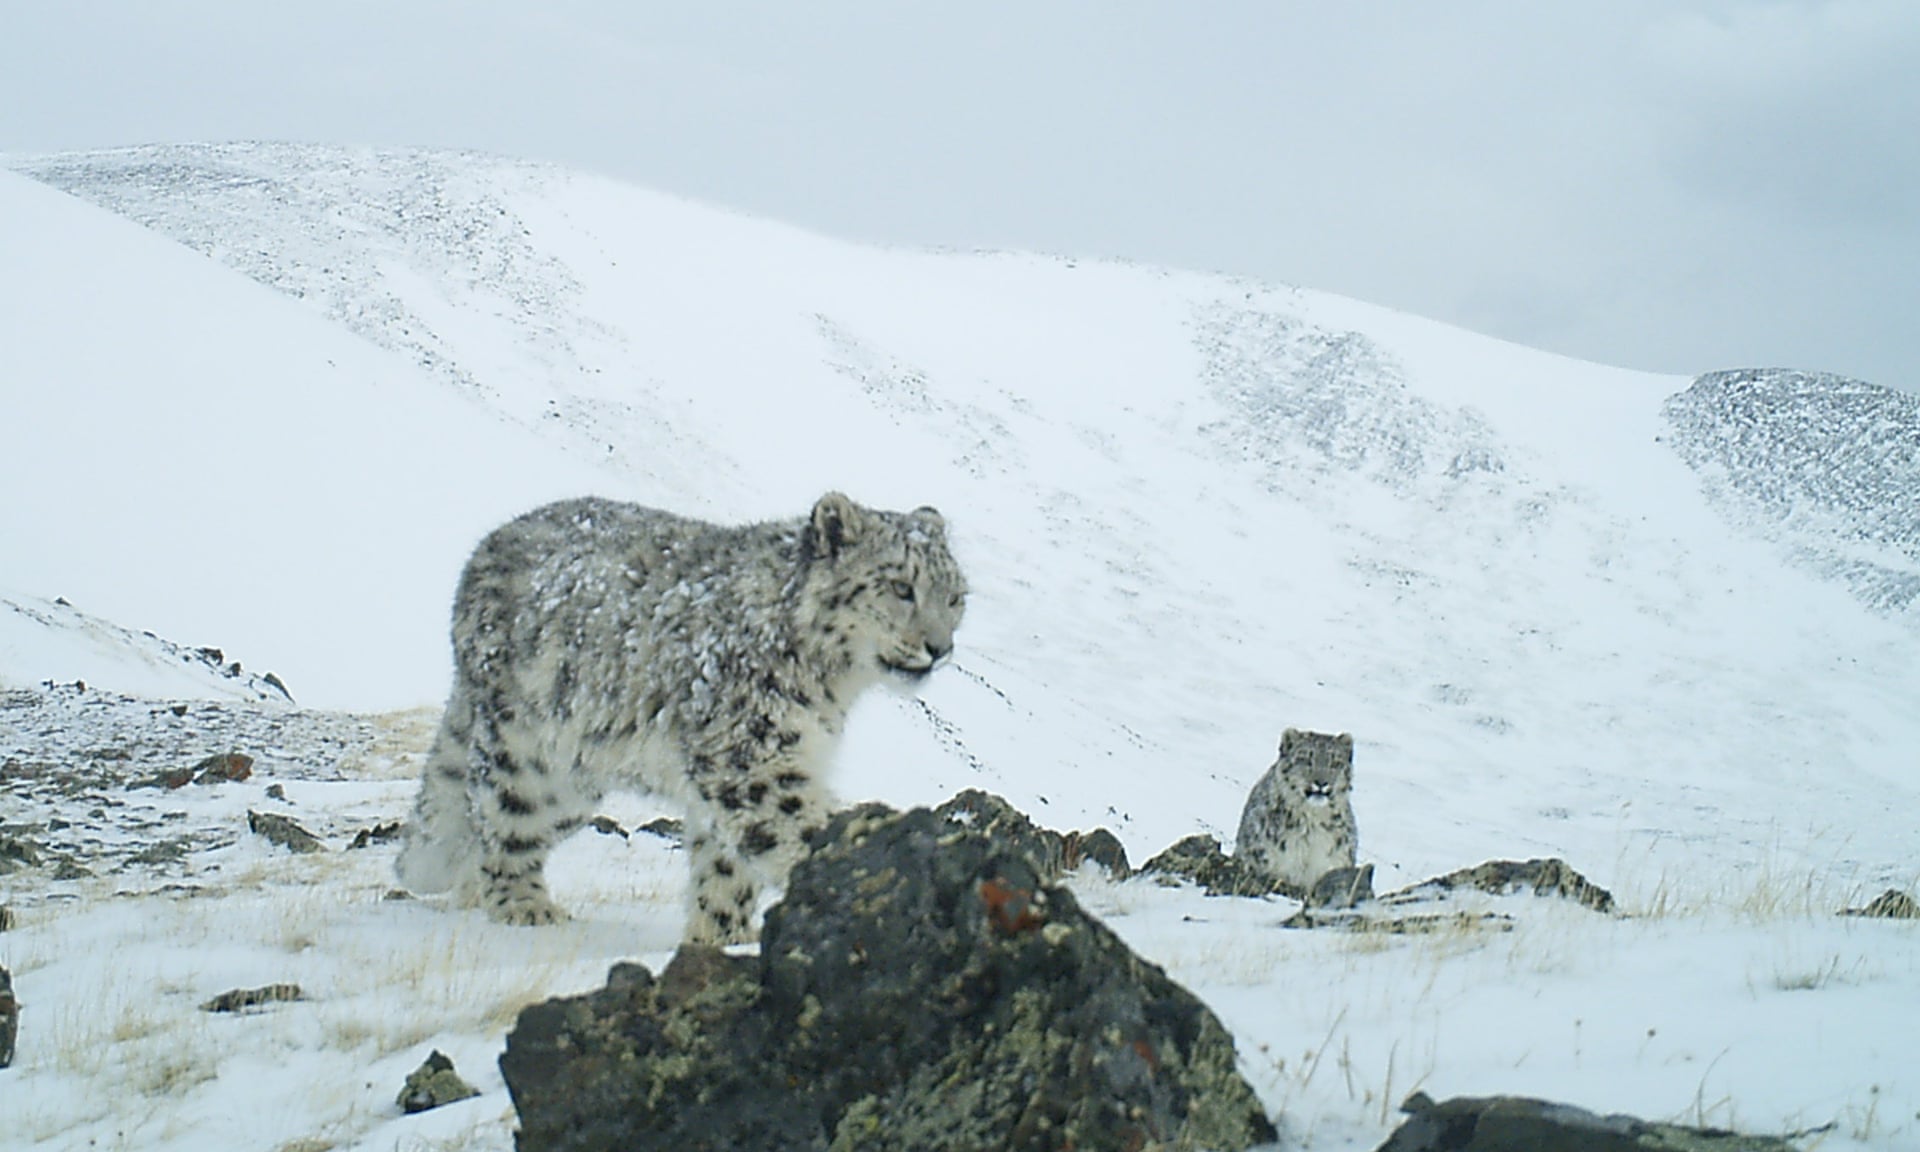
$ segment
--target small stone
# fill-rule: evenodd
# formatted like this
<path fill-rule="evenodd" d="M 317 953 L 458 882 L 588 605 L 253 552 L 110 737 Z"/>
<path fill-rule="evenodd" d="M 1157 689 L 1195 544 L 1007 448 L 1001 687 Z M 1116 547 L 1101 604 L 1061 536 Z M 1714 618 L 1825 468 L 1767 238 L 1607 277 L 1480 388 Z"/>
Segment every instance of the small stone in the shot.
<path fill-rule="evenodd" d="M 1920 919 L 1920 903 L 1907 893 L 1897 889 L 1888 889 L 1864 907 L 1856 909 L 1844 909 L 1841 914 L 1847 916 L 1898 919 Z"/>
<path fill-rule="evenodd" d="M 11 975 L 5 967 L 0 967 L 0 1069 L 11 1065 L 15 1051 L 18 1026 L 19 1005 L 14 996 Z"/>
<path fill-rule="evenodd" d="M 17 866 L 38 867 L 42 860 L 38 847 L 28 840 L 0 837 L 0 873 L 12 871 Z"/>
<path fill-rule="evenodd" d="M 287 802 L 287 797 L 283 785 L 277 783 L 268 786 L 265 792 L 266 797 L 283 802 Z"/>
<path fill-rule="evenodd" d="M 610 835 L 616 835 L 624 840 L 629 839 L 630 835 L 626 829 L 612 818 L 604 815 L 596 815 L 590 822 L 590 827 L 601 834 Z"/>
<path fill-rule="evenodd" d="M 299 985 L 292 983 L 277 983 L 251 989 L 235 989 L 218 995 L 200 1005 L 201 1010 L 213 1013 L 237 1013 L 275 1003 L 301 1001 L 306 998 Z"/>
<path fill-rule="evenodd" d="M 648 833 L 666 839 L 677 841 L 681 839 L 683 834 L 682 820 L 662 816 L 649 821 L 639 826 L 638 831 Z"/>
<path fill-rule="evenodd" d="M 393 821 L 360 830 L 348 845 L 348 850 L 364 849 L 375 843 L 383 843 L 393 840 L 401 834 L 402 826 L 399 821 Z"/>
<path fill-rule="evenodd" d="M 80 864 L 69 857 L 62 857 L 56 861 L 51 877 L 55 881 L 69 881 L 91 878 L 95 875 L 91 870 Z"/>
<path fill-rule="evenodd" d="M 1306 894 L 1305 905 L 1310 908 L 1348 909 L 1373 898 L 1374 864 L 1368 864 L 1358 867 L 1332 869 L 1317 879 Z"/>
<path fill-rule="evenodd" d="M 13 930 L 17 923 L 16 914 L 10 905 L 0 905 L 0 932 Z"/>
<path fill-rule="evenodd" d="M 434 1050 L 418 1069 L 408 1075 L 396 1102 L 409 1115 L 480 1095 L 479 1091 L 456 1074 L 451 1060 L 438 1050 Z"/>
<path fill-rule="evenodd" d="M 315 853 L 324 851 L 324 846 L 320 840 L 291 819 L 280 815 L 248 810 L 248 830 L 266 838 L 271 842 L 283 846 L 296 853 Z"/>

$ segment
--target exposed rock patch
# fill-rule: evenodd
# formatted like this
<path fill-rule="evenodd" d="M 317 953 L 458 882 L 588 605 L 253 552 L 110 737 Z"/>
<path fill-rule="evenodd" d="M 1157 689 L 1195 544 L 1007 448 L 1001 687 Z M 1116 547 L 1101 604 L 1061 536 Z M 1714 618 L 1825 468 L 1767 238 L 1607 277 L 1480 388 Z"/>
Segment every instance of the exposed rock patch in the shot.
<path fill-rule="evenodd" d="M 1046 885 L 1029 855 L 926 809 L 900 814 L 874 804 L 837 815 L 793 874 L 784 900 L 768 912 L 759 957 L 734 957 L 711 949 L 683 948 L 657 979 L 640 967 L 620 964 L 600 991 L 523 1010 L 500 1064 L 521 1117 L 521 1150 L 697 1149 L 939 1152 L 982 1149 L 1243 1149 L 1276 1136 L 1254 1094 L 1236 1072 L 1232 1039 L 1209 1010 L 1080 909 L 1070 891 Z"/>
<path fill-rule="evenodd" d="M 1497 895 L 1507 895 L 1527 888 L 1538 896 L 1551 896 L 1564 898 L 1604 914 L 1611 914 L 1616 906 L 1611 893 L 1590 881 L 1558 857 L 1523 861 L 1496 860 L 1434 878 L 1382 897 L 1385 903 L 1406 903 L 1427 899 L 1460 888 L 1475 889 Z"/>
<path fill-rule="evenodd" d="M 1725 1131 L 1648 1122 L 1624 1115 L 1599 1115 L 1572 1106 L 1519 1097 L 1454 1098 L 1437 1104 L 1423 1093 L 1415 1093 L 1401 1108 L 1412 1117 L 1400 1126 L 1377 1152 L 1664 1152 L 1796 1152 L 1792 1143 L 1777 1137 L 1743 1135 Z"/>
<path fill-rule="evenodd" d="M 1072 831 L 1064 833 L 1040 827 L 1002 797 L 977 789 L 967 789 L 934 810 L 949 821 L 965 825 L 1025 854 L 1038 870 L 1044 883 L 1052 883 L 1090 861 L 1099 865 L 1115 880 L 1125 880 L 1133 873 L 1124 848 L 1115 835 L 1103 827 L 1089 832 Z"/>
<path fill-rule="evenodd" d="M 252 989 L 237 989 L 222 993 L 201 1004 L 201 1010 L 213 1013 L 236 1013 L 276 1003 L 305 1000 L 304 992 L 297 983 L 275 983 Z"/>
<path fill-rule="evenodd" d="M 1920 919 L 1920 902 L 1907 893 L 1897 889 L 1888 889 L 1862 908 L 1842 910 L 1841 915 L 1862 917 L 1900 919 Z"/>
<path fill-rule="evenodd" d="M 1182 839 L 1147 861 L 1140 871 L 1169 886 L 1186 880 L 1204 888 L 1208 895 L 1263 896 L 1280 892 L 1280 884 L 1225 853 L 1217 838 L 1203 834 L 1196 834 Z"/>
<path fill-rule="evenodd" d="M 264 837 L 270 842 L 287 848 L 293 852 L 302 854 L 322 852 L 325 848 L 321 841 L 292 819 L 286 816 L 249 810 L 247 815 L 249 831 Z"/>

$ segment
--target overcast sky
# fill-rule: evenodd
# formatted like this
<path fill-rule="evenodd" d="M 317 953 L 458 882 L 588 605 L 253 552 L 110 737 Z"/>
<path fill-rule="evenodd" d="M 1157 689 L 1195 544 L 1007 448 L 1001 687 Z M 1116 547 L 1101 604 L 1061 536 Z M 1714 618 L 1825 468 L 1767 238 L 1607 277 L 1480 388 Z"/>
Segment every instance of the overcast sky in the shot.
<path fill-rule="evenodd" d="M 0 151 L 29 152 L 156 142 L 268 139 L 473 148 L 576 165 L 851 238 L 921 245 L 1024 248 L 1224 271 L 1349 294 L 1517 341 L 1613 364 L 1675 372 L 1755 365 L 1814 367 L 1920 389 L 1920 0 L 1206 0 L 930 4 L 600 0 L 61 2 L 5 1 L 0 27 Z"/>

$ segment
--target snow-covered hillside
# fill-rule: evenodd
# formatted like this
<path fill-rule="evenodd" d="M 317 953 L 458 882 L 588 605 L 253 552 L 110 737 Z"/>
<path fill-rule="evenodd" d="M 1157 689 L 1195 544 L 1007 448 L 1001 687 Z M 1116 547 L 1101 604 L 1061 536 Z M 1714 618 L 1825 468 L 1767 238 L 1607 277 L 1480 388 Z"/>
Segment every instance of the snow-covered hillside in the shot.
<path fill-rule="evenodd" d="M 906 804 L 983 786 L 1057 827 L 1110 826 L 1138 859 L 1197 829 L 1227 835 L 1284 726 L 1354 732 L 1361 849 L 1387 888 L 1491 857 L 1560 856 L 1628 898 L 1701 902 L 1762 883 L 1813 883 L 1824 894 L 1912 884 L 1920 870 L 1920 558 L 1913 527 L 1920 412 L 1896 393 L 1816 376 L 1767 376 L 1790 400 L 1721 374 L 1692 381 L 1573 362 L 1323 293 L 1164 270 L 1006 254 L 864 249 L 571 172 L 469 155 L 233 144 L 10 159 L 0 177 L 1 585 L 192 645 L 217 641 L 282 679 L 303 706 L 376 710 L 433 705 L 445 690 L 447 600 L 464 554 L 491 524 L 550 497 L 590 490 L 723 521 L 798 515 L 829 487 L 887 507 L 940 506 L 975 590 L 954 666 L 914 700 L 876 695 L 857 711 L 842 761 L 841 793 Z M 1178 928 L 1178 915 L 1141 931 L 1163 949 L 1244 948 L 1250 997 L 1286 942 Z M 0 681 L 21 686 L 72 676 L 0 642 Z M 1381 1129 L 1346 1116 L 1326 1147 L 1361 1147 Z M 1911 960 L 1880 974 L 1911 1004 L 1920 981 Z M 1820 1102 L 1780 1098 L 1771 1119 L 1818 1114 Z M 1577 1100 L 1601 1108 L 1656 1108 L 1630 1093 Z M 1894 1088 L 1911 1116 L 1920 1088 L 1910 1071 Z M 1161 894 L 1120 895 L 1113 905 L 1160 907 Z M 1251 931 L 1266 913 L 1212 913 Z"/>

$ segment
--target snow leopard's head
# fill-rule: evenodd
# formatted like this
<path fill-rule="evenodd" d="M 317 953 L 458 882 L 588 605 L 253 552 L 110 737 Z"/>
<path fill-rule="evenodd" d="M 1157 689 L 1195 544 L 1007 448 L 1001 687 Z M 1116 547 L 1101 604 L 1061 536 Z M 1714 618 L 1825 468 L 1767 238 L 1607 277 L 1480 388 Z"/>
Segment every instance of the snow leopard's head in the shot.
<path fill-rule="evenodd" d="M 923 678 L 950 653 L 966 607 L 967 584 L 946 543 L 944 518 L 930 506 L 902 513 L 867 508 L 835 491 L 818 500 L 805 531 L 808 556 L 824 578 L 815 581 L 815 627 L 848 640 L 854 659 L 913 680 Z"/>
<path fill-rule="evenodd" d="M 1282 781 L 1301 799 L 1308 803 L 1321 805 L 1345 802 L 1351 791 L 1352 775 L 1353 741 L 1351 734 L 1332 735 L 1289 728 L 1283 732 L 1278 755 Z"/>

